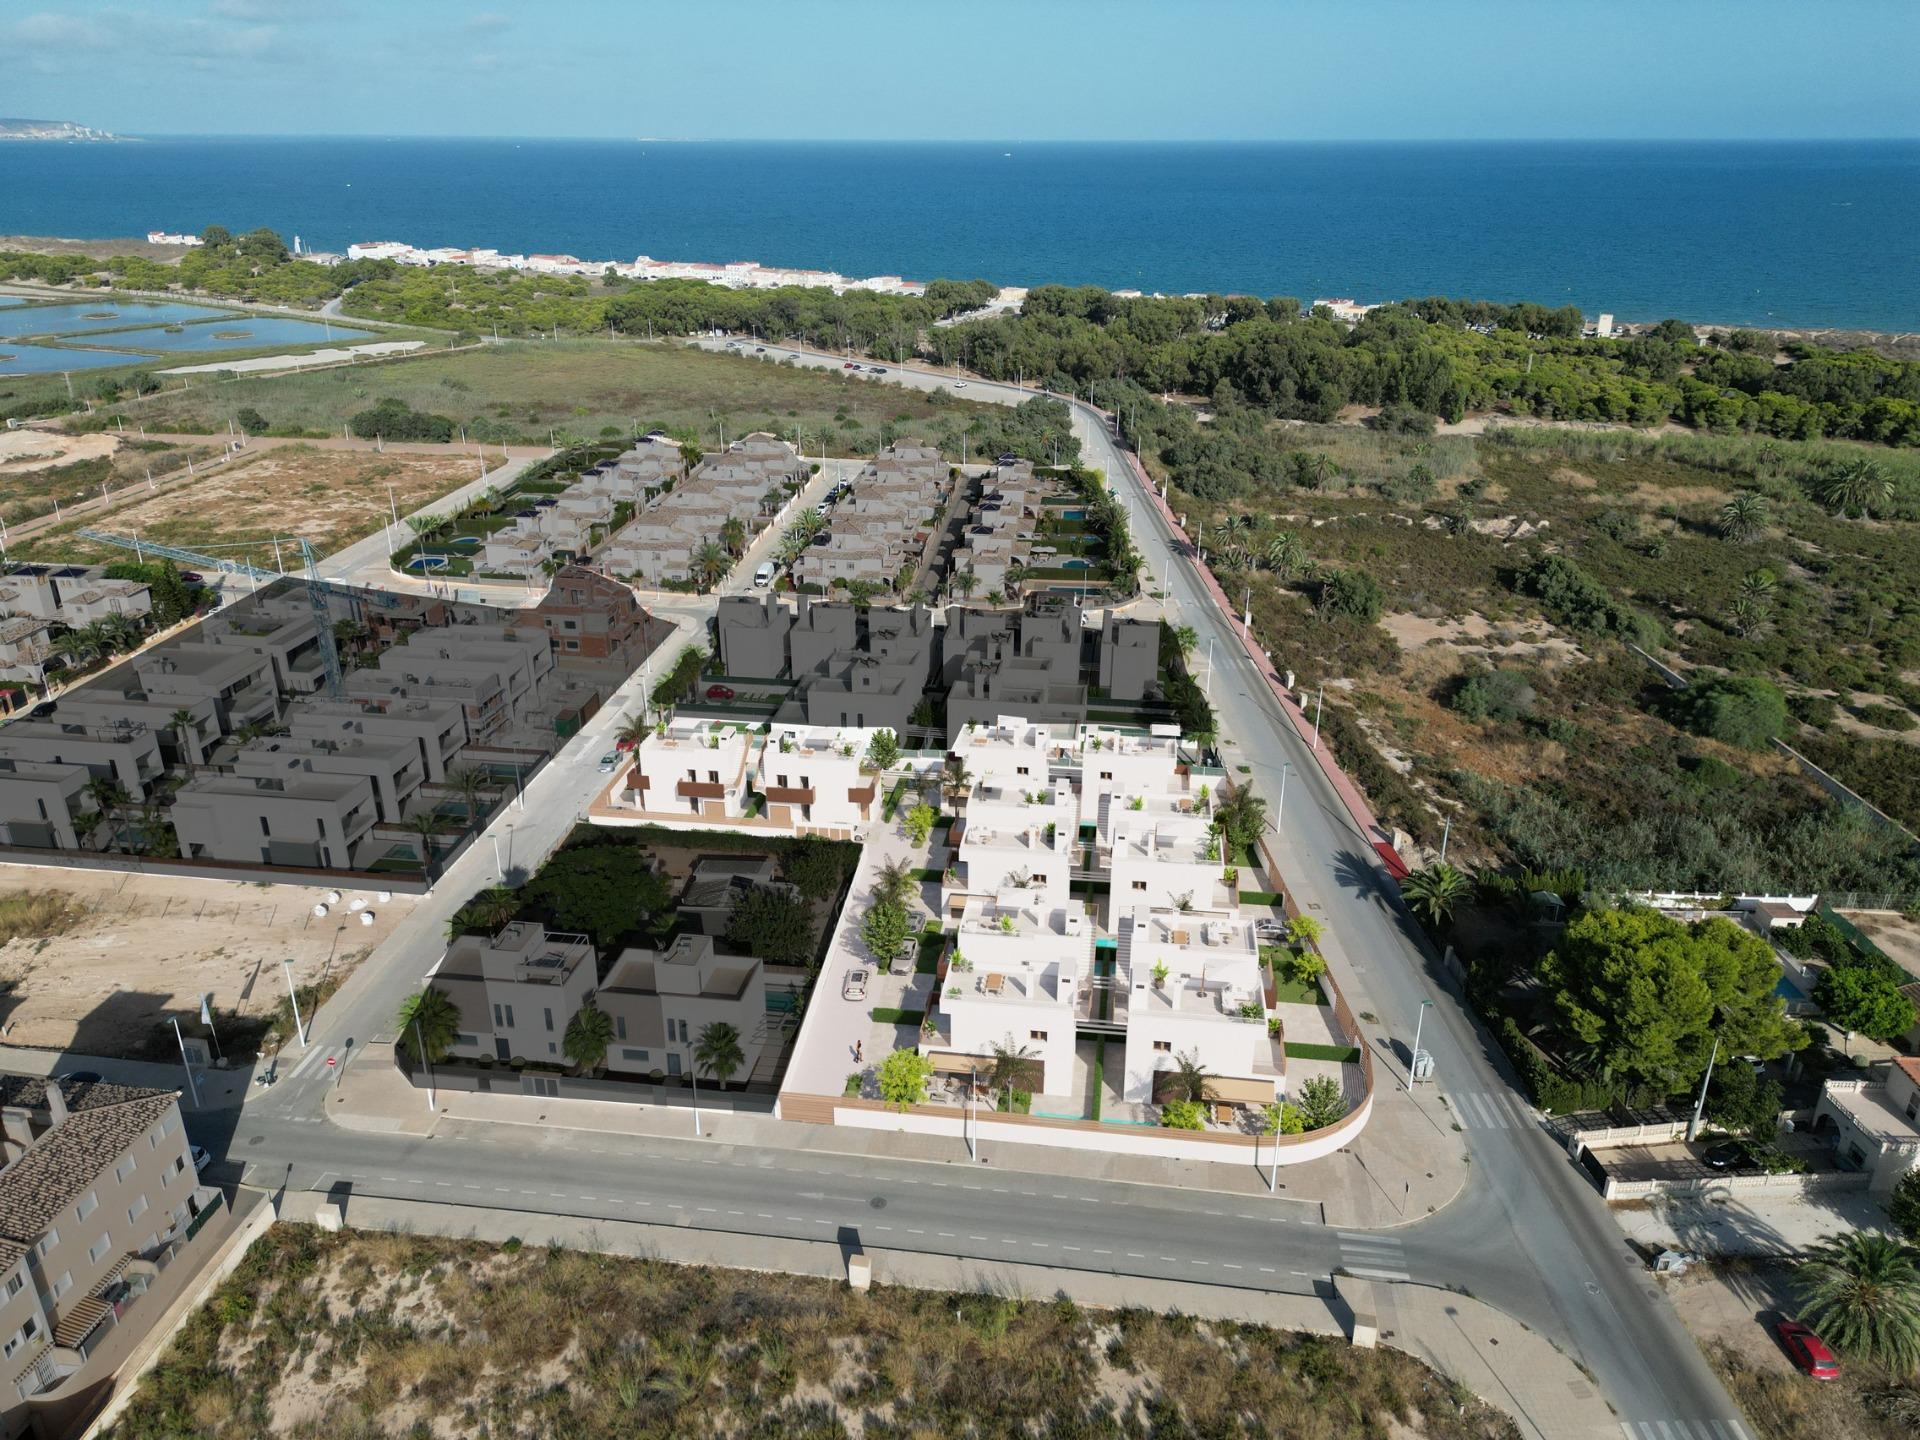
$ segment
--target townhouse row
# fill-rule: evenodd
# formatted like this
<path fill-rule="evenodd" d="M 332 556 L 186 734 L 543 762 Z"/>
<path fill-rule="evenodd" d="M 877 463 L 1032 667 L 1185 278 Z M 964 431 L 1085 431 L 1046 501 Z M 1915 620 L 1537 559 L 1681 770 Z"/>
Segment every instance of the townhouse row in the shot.
<path fill-rule="evenodd" d="M 510 525 L 485 537 L 478 557 L 481 570 L 529 577 L 544 571 L 550 562 L 584 558 L 609 536 L 622 505 L 633 515 L 685 479 L 688 470 L 679 446 L 664 436 L 648 436 L 620 456 L 588 468 L 559 495 L 531 497 Z"/>
<path fill-rule="evenodd" d="M 0 843 L 30 849 L 102 852 L 151 846 L 132 817 L 156 813 L 171 825 L 182 858 L 327 870 L 364 870 L 409 842 L 408 824 L 424 811 L 450 814 L 443 788 L 467 749 L 523 738 L 554 670 L 553 640 L 541 625 L 512 623 L 505 612 L 409 600 L 407 615 L 375 610 L 387 646 L 344 672 L 340 696 L 329 696 L 316 619 L 301 587 L 277 584 L 61 697 L 45 712 L 0 726 Z M 362 597 L 344 590 L 331 594 L 341 621 L 362 608 Z"/>
<path fill-rule="evenodd" d="M 790 573 L 796 586 L 815 586 L 823 594 L 837 584 L 862 583 L 891 588 L 902 574 L 910 574 L 919 567 L 930 541 L 937 535 L 944 510 L 957 476 L 934 446 L 903 444 L 885 448 L 842 487 L 827 516 L 827 521 L 793 562 Z"/>
<path fill-rule="evenodd" d="M 708 544 L 724 544 L 730 529 L 736 531 L 737 547 L 742 549 L 778 515 L 792 493 L 805 484 L 812 471 L 795 447 L 772 435 L 756 432 L 730 444 L 724 451 L 704 456 L 678 484 L 653 496 L 610 541 L 599 558 L 602 569 L 645 587 L 694 583 L 700 551 Z"/>
<path fill-rule="evenodd" d="M 729 676 L 792 681 L 795 693 L 780 718 L 830 725 L 904 730 L 916 709 L 936 695 L 944 696 L 949 741 L 965 727 L 1009 712 L 1070 728 L 1085 720 L 1093 681 L 1113 701 L 1132 703 L 1148 698 L 1159 677 L 1160 622 L 1086 609 L 1077 597 L 1056 594 L 1032 595 L 1020 608 L 946 607 L 943 625 L 927 607 L 865 607 L 802 596 L 791 602 L 766 594 L 721 597 L 713 627 L 721 672 Z"/>
<path fill-rule="evenodd" d="M 19 563 L 8 566 L 0 578 L 0 680 L 44 685 L 50 673 L 66 667 L 67 657 L 56 643 L 61 634 L 116 616 L 144 626 L 153 608 L 149 585 L 136 580 L 108 578 L 103 567 Z"/>

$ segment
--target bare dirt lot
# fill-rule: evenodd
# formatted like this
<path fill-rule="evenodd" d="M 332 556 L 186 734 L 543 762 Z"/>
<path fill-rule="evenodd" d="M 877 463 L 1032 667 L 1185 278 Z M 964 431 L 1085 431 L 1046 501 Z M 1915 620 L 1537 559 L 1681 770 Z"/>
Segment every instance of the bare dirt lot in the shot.
<path fill-rule="evenodd" d="M 376 922 L 365 926 L 341 904 L 325 919 L 311 913 L 325 893 L 304 887 L 0 866 L 0 897 L 51 891 L 71 898 L 85 912 L 49 938 L 18 937 L 0 947 L 0 1034 L 10 1044 L 72 1051 L 78 1054 L 146 1058 L 158 1026 L 170 1015 L 197 1023 L 200 995 L 209 994 L 218 1012 L 263 1017 L 273 1013 L 286 993 L 279 960 L 289 959 L 296 983 L 335 985 L 390 932 L 412 901 L 399 895 L 383 903 L 368 895 Z"/>
<path fill-rule="evenodd" d="M 192 548 L 290 536 L 305 537 L 324 556 L 381 528 L 396 505 L 403 515 L 476 478 L 479 461 L 471 454 L 370 453 L 292 444 L 279 446 L 113 512 L 113 529 L 150 540 Z M 74 537 L 75 525 L 49 529 L 18 549 L 21 558 L 99 561 L 124 557 L 122 553 Z M 271 566 L 272 546 L 263 544 L 258 551 L 221 551 Z"/>

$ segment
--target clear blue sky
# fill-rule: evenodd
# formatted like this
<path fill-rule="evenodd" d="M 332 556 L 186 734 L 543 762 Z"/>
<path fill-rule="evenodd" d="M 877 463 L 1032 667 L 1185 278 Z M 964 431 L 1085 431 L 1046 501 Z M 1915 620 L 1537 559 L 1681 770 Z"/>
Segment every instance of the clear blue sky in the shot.
<path fill-rule="evenodd" d="M 69 120 L 129 133 L 457 135 L 872 139 L 1828 138 L 1920 135 L 1920 0 L 1033 0 L 473 0 L 12 0 L 0 9 L 0 113 Z"/>

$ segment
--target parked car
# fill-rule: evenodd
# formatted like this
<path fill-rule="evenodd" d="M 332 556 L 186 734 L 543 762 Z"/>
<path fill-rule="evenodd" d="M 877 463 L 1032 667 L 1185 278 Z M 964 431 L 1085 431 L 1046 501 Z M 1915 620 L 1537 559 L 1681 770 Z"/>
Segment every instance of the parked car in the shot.
<path fill-rule="evenodd" d="M 622 738 L 616 741 L 616 753 L 624 753 L 630 751 L 635 748 L 636 741 L 631 738 Z"/>
<path fill-rule="evenodd" d="M 1776 1332 L 1784 1348 L 1797 1367 L 1812 1379 L 1827 1381 L 1837 1378 L 1839 1373 L 1837 1361 L 1830 1349 L 1811 1328 L 1798 1321 L 1783 1321 L 1776 1325 Z"/>
<path fill-rule="evenodd" d="M 204 583 L 204 576 L 198 571 L 181 571 L 180 576 L 181 580 L 190 585 L 196 585 Z"/>
<path fill-rule="evenodd" d="M 842 993 L 845 1000 L 858 1001 L 866 999 L 871 972 L 864 967 L 856 967 L 849 971 L 843 983 Z"/>
<path fill-rule="evenodd" d="M 47 700 L 35 704 L 28 712 L 28 719 L 43 719 L 55 713 L 58 707 L 58 701 Z"/>
<path fill-rule="evenodd" d="M 872 373 L 881 374 L 888 373 L 886 367 L 875 365 L 869 367 Z"/>
<path fill-rule="evenodd" d="M 1256 940 L 1262 943 L 1278 943 L 1286 937 L 1286 928 L 1282 921 L 1270 918 L 1257 920 L 1254 926 Z"/>
<path fill-rule="evenodd" d="M 707 687 L 705 694 L 705 698 L 711 701 L 732 701 L 735 697 L 735 692 L 732 688 L 722 684 L 714 684 Z"/>
<path fill-rule="evenodd" d="M 102 1082 L 102 1076 L 97 1072 L 81 1070 L 61 1074 L 55 1077 L 55 1084 L 93 1084 Z"/>
<path fill-rule="evenodd" d="M 962 389 L 967 388 L 969 382 L 961 381 L 956 381 L 952 384 L 954 389 Z"/>
<path fill-rule="evenodd" d="M 611 773 L 616 767 L 619 761 L 619 754 L 617 750 L 603 755 L 600 759 L 598 768 L 600 773 L 604 774 Z"/>
<path fill-rule="evenodd" d="M 766 347 L 762 345 L 755 347 L 755 353 L 765 353 Z"/>
<path fill-rule="evenodd" d="M 1748 1164 L 1750 1157 L 1747 1145 L 1741 1140 L 1728 1140 L 1714 1145 L 1705 1151 L 1702 1157 L 1704 1163 L 1711 1168 L 1717 1170 L 1739 1169 Z"/>
<path fill-rule="evenodd" d="M 197 1176 L 202 1174 L 211 1161 L 210 1153 L 202 1146 L 192 1143 L 189 1148 L 190 1158 Z"/>
<path fill-rule="evenodd" d="M 843 369 L 853 370 L 857 370 L 861 367 L 857 363 L 850 360 L 844 363 Z"/>

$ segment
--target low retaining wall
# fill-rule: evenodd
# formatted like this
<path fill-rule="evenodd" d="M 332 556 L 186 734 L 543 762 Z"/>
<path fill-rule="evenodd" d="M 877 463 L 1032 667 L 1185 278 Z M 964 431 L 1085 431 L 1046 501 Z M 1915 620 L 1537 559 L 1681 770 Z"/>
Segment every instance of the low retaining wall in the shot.
<path fill-rule="evenodd" d="M 318 889 L 365 890 L 421 895 L 431 888 L 423 877 L 411 872 L 368 872 L 177 858 L 163 861 L 134 855 L 32 848 L 0 845 L 0 863 L 50 868 L 148 874 L 174 877 L 307 886 Z M 444 870 L 472 839 L 467 839 L 442 856 L 440 868 Z"/>
<path fill-rule="evenodd" d="M 1300 1135 L 1262 1136 L 1185 1131 L 1087 1121 L 981 1112 L 970 1124 L 979 1141 L 1045 1145 L 1091 1151 L 1230 1164 L 1270 1165 L 1277 1153 L 1281 1166 L 1321 1159 L 1352 1142 L 1371 1116 L 1371 1090 L 1335 1125 Z M 778 1113 L 782 1118 L 873 1130 L 943 1136 L 964 1145 L 970 1126 L 967 1112 L 962 1107 L 922 1105 L 902 1113 L 875 1100 L 782 1094 Z"/>
<path fill-rule="evenodd" d="M 1705 1198 L 1797 1197 L 1867 1189 L 1873 1176 L 1865 1172 L 1826 1172 L 1818 1174 L 1802 1174 L 1702 1177 L 1691 1179 L 1658 1179 L 1620 1182 L 1609 1175 L 1602 1187 L 1603 1198 L 1610 1202 L 1663 1195 Z"/>

